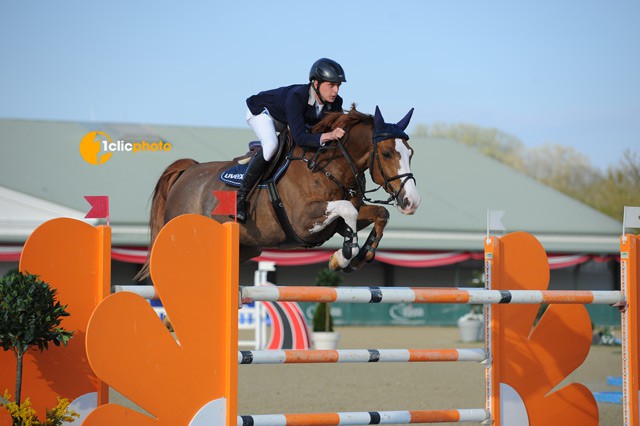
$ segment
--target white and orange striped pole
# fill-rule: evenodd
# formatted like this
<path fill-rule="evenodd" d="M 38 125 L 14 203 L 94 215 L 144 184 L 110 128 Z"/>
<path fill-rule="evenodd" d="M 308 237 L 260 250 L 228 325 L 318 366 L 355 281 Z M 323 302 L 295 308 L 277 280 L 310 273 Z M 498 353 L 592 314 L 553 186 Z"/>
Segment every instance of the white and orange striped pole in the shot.
<path fill-rule="evenodd" d="M 447 410 L 422 410 L 388 411 L 351 412 L 292 414 L 251 415 L 237 416 L 237 426 L 298 426 L 321 425 L 359 425 L 382 424 L 398 424 L 451 423 L 482 422 L 489 419 L 487 411 L 481 409 L 451 409 Z"/>

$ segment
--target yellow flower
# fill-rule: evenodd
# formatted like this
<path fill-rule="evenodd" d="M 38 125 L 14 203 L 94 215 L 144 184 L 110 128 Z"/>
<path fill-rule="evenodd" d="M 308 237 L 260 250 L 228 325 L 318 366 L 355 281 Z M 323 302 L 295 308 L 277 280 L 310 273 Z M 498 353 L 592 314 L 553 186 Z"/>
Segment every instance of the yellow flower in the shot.
<path fill-rule="evenodd" d="M 31 405 L 31 401 L 28 397 L 19 405 L 15 402 L 11 400 L 12 397 L 6 389 L 3 395 L 4 402 L 0 400 L 0 406 L 5 406 L 13 420 L 20 426 L 59 426 L 66 422 L 73 422 L 79 414 L 68 408 L 70 403 L 67 399 L 58 397 L 58 403 L 53 409 L 47 410 L 45 423 L 41 423 L 36 412 Z"/>

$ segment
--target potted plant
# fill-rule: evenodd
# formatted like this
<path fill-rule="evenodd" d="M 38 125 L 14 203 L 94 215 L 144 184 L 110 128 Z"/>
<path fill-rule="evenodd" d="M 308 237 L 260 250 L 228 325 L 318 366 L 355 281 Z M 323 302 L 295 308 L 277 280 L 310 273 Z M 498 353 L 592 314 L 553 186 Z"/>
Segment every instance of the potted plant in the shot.
<path fill-rule="evenodd" d="M 468 313 L 460 317 L 457 322 L 460 332 L 461 340 L 464 342 L 474 342 L 483 340 L 484 322 L 483 308 L 482 305 L 472 304 Z M 472 278 L 469 283 L 471 287 L 480 287 L 484 288 L 484 272 L 481 270 L 474 270 L 472 273 Z"/>
<path fill-rule="evenodd" d="M 326 302 L 319 302 L 315 308 L 312 320 L 313 326 L 312 341 L 315 349 L 333 349 L 337 348 L 340 335 L 333 328 L 333 319 L 330 310 L 330 304 Z M 342 278 L 338 273 L 330 271 L 328 268 L 324 268 L 317 274 L 315 283 L 319 286 L 339 286 L 342 282 Z"/>
<path fill-rule="evenodd" d="M 63 422 L 72 422 L 78 414 L 68 409 L 69 401 L 58 397 L 58 405 L 46 413 L 46 422 L 41 423 L 36 416 L 29 399 L 21 400 L 23 357 L 29 349 L 39 349 L 42 353 L 51 342 L 57 346 L 66 344 L 73 334 L 60 326 L 63 317 L 70 315 L 56 298 L 57 291 L 35 275 L 12 272 L 0 279 L 0 345 L 4 351 L 11 350 L 16 358 L 16 379 L 15 398 L 11 402 L 11 396 L 6 389 L 0 399 L 0 406 L 5 406 L 12 418 L 14 426 L 45 424 L 59 425 Z"/>

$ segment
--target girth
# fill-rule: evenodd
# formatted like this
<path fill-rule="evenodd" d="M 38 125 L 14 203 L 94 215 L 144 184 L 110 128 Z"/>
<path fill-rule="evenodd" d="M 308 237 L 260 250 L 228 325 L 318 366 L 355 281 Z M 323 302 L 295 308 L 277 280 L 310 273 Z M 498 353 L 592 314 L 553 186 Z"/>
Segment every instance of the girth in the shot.
<path fill-rule="evenodd" d="M 319 246 L 321 244 L 317 244 L 310 243 L 300 238 L 294 230 L 288 217 L 275 182 L 269 181 L 267 184 L 268 194 L 275 214 L 285 235 L 286 240 L 278 246 L 283 248 L 292 247 L 297 247 L 301 246 L 307 248 Z"/>

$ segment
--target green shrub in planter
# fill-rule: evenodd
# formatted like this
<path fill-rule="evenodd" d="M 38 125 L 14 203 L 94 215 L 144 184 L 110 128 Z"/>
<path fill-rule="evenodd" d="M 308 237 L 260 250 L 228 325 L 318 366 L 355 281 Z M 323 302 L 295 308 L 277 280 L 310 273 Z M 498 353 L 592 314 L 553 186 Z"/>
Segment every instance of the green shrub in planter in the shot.
<path fill-rule="evenodd" d="M 333 332 L 333 321 L 331 316 L 329 303 L 325 302 L 319 302 L 317 305 L 312 318 L 314 332 Z M 320 271 L 316 277 L 315 284 L 319 286 L 338 286 L 342 284 L 342 279 L 339 273 L 330 271 L 327 267 Z"/>
<path fill-rule="evenodd" d="M 22 370 L 23 356 L 31 348 L 38 348 L 41 352 L 47 349 L 50 341 L 57 346 L 61 344 L 65 345 L 72 336 L 72 332 L 64 330 L 60 325 L 63 317 L 70 316 L 66 311 L 66 306 L 62 306 L 56 299 L 57 290 L 53 289 L 37 276 L 26 273 L 12 272 L 0 279 L 0 345 L 4 351 L 10 350 L 15 354 L 17 362 L 15 400 L 19 406 L 21 401 Z"/>

